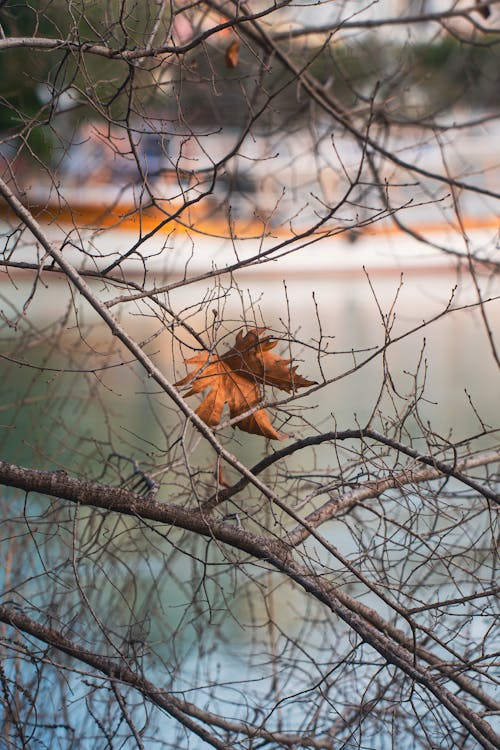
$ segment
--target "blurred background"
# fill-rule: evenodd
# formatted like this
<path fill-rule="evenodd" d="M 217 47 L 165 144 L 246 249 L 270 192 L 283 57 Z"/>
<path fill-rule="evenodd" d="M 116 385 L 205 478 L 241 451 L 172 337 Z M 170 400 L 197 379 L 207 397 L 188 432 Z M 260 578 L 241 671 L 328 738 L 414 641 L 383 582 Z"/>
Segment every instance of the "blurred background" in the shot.
<path fill-rule="evenodd" d="M 385 434 L 395 434 L 420 450 L 471 456 L 498 447 L 500 298 L 500 3 L 429 1 L 249 3 L 8 0 L 0 3 L 0 165 L 3 181 L 34 217 L 35 225 L 1 202 L 0 346 L 2 386 L 0 441 L 3 460 L 118 484 L 129 482 L 135 462 L 161 484 L 157 499 L 195 507 L 217 490 L 213 453 L 58 270 L 33 230 L 37 224 L 173 383 L 187 375 L 185 360 L 203 347 L 225 352 L 239 329 L 264 325 L 279 342 L 277 350 L 320 386 L 286 404 L 277 393 L 272 422 L 294 439 L 371 424 Z M 400 695 L 409 688 L 337 618 L 330 618 L 294 584 L 265 569 L 256 571 L 181 530 L 143 527 L 133 519 L 69 509 L 41 496 L 5 491 L 2 586 L 11 600 L 102 650 L 109 647 L 180 696 L 227 716 L 319 735 L 333 722 L 325 747 L 387 748 L 399 738 L 404 747 L 450 747 L 476 747 L 418 693 L 406 715 Z M 495 585 L 492 518 L 486 506 L 476 509 L 464 489 L 451 479 L 436 491 L 393 490 L 382 497 L 390 522 L 362 508 L 326 524 L 323 533 L 350 561 L 406 604 L 468 595 Z M 399 456 L 349 444 L 293 454 L 264 479 L 282 490 L 294 507 L 310 512 L 326 499 L 401 469 Z M 97 747 L 115 720 L 116 699 L 79 675 L 48 674 L 47 724 L 33 720 L 33 747 Z M 425 626 L 447 641 L 454 626 L 458 645 L 473 659 L 494 651 L 491 611 L 454 612 L 448 618 L 425 613 Z M 146 702 L 127 696 L 135 722 L 145 726 L 146 747 L 207 747 L 163 715 L 150 720 Z M 347 569 L 308 542 L 303 553 L 351 594 L 389 618 L 394 614 Z M 248 467 L 278 449 L 262 438 L 225 426 L 217 436 Z M 230 505 L 246 528 L 274 530 L 277 522 L 267 504 L 249 490 Z M 16 668 L 35 693 L 38 678 L 29 662 Z M 14 748 L 12 722 L 4 717 L 1 743 Z M 141 747 L 120 724 L 125 740 L 106 747 Z M 443 554 L 421 553 L 420 538 Z"/>

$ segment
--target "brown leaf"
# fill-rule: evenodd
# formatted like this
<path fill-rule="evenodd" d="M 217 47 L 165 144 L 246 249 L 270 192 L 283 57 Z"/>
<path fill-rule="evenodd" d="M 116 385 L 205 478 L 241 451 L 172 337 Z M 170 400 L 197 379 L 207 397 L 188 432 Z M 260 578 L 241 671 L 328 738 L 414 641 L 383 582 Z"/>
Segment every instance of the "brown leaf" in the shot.
<path fill-rule="evenodd" d="M 227 67 L 232 69 L 236 67 L 238 63 L 239 55 L 240 44 L 238 39 L 232 41 L 225 51 L 225 62 Z"/>
<path fill-rule="evenodd" d="M 196 369 L 174 385 L 181 386 L 189 382 L 191 386 L 185 395 L 190 396 L 210 388 L 195 413 L 211 427 L 220 424 L 224 405 L 228 404 L 231 419 L 237 417 L 256 406 L 262 399 L 262 385 L 272 385 L 290 393 L 297 388 L 315 385 L 314 381 L 308 380 L 297 374 L 297 366 L 292 366 L 291 361 L 280 357 L 270 351 L 278 342 L 268 337 L 262 338 L 265 328 L 251 328 L 244 336 L 242 330 L 237 334 L 234 347 L 220 357 L 212 356 L 204 352 L 186 360 L 186 364 L 195 365 Z M 277 432 L 272 425 L 267 412 L 263 409 L 258 409 L 251 415 L 240 420 L 237 425 L 241 430 L 273 439 L 284 439 L 288 436 Z"/>

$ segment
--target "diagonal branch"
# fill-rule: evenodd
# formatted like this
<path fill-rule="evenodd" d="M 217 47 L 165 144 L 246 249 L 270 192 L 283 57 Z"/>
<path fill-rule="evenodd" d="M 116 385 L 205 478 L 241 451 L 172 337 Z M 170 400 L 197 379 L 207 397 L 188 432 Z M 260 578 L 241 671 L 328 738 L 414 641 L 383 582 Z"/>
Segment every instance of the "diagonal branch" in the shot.
<path fill-rule="evenodd" d="M 121 684 L 134 688 L 152 703 L 165 711 L 188 729 L 217 750 L 230 750 L 232 746 L 220 740 L 202 724 L 210 725 L 249 736 L 262 737 L 269 741 L 277 741 L 292 746 L 301 740 L 295 735 L 288 739 L 286 734 L 275 738 L 274 733 L 266 731 L 243 722 L 233 722 L 201 708 L 190 702 L 182 700 L 148 680 L 129 666 L 125 660 L 121 662 L 85 648 L 60 632 L 41 624 L 23 612 L 11 607 L 0 605 L 0 620 L 25 634 L 36 638 L 44 643 L 97 670 L 108 678 L 114 686 Z M 320 748 L 326 745 L 318 743 L 316 747 Z"/>
<path fill-rule="evenodd" d="M 462 667 L 446 663 L 440 656 L 436 656 L 370 608 L 358 601 L 307 566 L 294 561 L 290 547 L 279 539 L 257 535 L 198 512 L 168 503 L 161 503 L 138 497 L 129 491 L 92 482 L 78 480 L 61 471 L 40 471 L 0 462 L 0 482 L 5 485 L 67 499 L 76 504 L 96 507 L 153 521 L 168 523 L 217 540 L 267 563 L 294 581 L 341 619 L 390 663 L 402 670 L 410 679 L 415 680 L 437 697 L 441 704 L 448 709 L 485 749 L 494 750 L 499 739 L 490 725 L 461 699 L 442 684 L 443 676 L 455 683 L 461 692 L 466 692 L 487 709 L 494 711 L 500 709 L 495 701 L 464 675 Z"/>
<path fill-rule="evenodd" d="M 100 317 L 107 326 L 112 335 L 118 339 L 133 356 L 146 372 L 174 402 L 179 409 L 224 460 L 252 483 L 268 500 L 275 500 L 276 496 L 269 488 L 249 471 L 245 465 L 223 447 L 217 439 L 213 432 L 186 402 L 175 388 L 137 342 L 128 333 L 118 320 L 92 290 L 78 270 L 71 264 L 60 250 L 51 243 L 30 211 L 23 205 L 4 181 L 0 178 L 0 193 L 10 207 L 40 243 L 46 252 L 51 256 L 74 286 Z"/>

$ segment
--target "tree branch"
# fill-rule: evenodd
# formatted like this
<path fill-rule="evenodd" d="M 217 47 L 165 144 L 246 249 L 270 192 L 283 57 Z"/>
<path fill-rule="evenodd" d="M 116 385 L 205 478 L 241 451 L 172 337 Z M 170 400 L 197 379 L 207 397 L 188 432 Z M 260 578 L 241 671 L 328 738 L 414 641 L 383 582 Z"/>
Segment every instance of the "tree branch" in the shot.
<path fill-rule="evenodd" d="M 188 510 L 172 504 L 161 503 L 141 498 L 125 490 L 76 479 L 61 471 L 45 472 L 0 462 L 0 483 L 30 492 L 38 492 L 62 498 L 82 506 L 92 506 L 149 520 L 167 523 L 216 539 L 267 563 L 293 580 L 337 615 L 387 660 L 434 694 L 439 700 L 487 750 L 494 750 L 497 738 L 491 726 L 437 680 L 427 667 L 420 666 L 415 657 L 426 661 L 434 670 L 455 682 L 461 690 L 469 693 L 491 710 L 500 709 L 494 701 L 464 676 L 462 672 L 416 644 L 414 638 L 407 636 L 371 609 L 327 581 L 321 573 L 317 574 L 293 560 L 290 548 L 278 539 L 257 535 L 192 510 Z"/>

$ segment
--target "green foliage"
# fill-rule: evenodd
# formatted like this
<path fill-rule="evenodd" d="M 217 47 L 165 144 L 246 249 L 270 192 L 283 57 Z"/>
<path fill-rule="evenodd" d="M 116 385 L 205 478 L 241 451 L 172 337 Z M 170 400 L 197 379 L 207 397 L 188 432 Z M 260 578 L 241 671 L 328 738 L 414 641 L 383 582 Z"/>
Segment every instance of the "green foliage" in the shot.
<path fill-rule="evenodd" d="M 500 38 L 490 37 L 466 44 L 449 34 L 431 42 L 412 44 L 402 44 L 383 39 L 379 34 L 361 37 L 349 42 L 337 41 L 319 51 L 309 70 L 323 84 L 330 81 L 337 99 L 347 106 L 351 106 L 371 95 L 380 83 L 381 87 L 378 93 L 378 101 L 391 99 L 390 109 L 405 115 L 408 106 L 414 107 L 415 99 L 419 99 L 423 108 L 448 107 L 462 103 L 467 106 L 486 107 L 497 104 L 500 84 Z"/>
<path fill-rule="evenodd" d="M 80 124 L 85 119 L 99 120 L 102 116 L 120 121 L 126 117 L 130 103 L 130 68 L 124 61 L 107 59 L 89 54 L 85 58 L 85 65 L 80 65 L 80 58 L 65 50 L 38 50 L 21 46 L 5 50 L 0 55 L 0 74 L 2 82 L 0 117 L 0 131 L 12 139 L 20 139 L 46 162 L 51 163 L 57 152 L 58 142 L 75 121 Z M 0 7 L 0 23 L 7 37 L 46 37 L 109 45 L 113 49 L 132 49 L 145 43 L 152 27 L 151 4 L 113 0 L 107 3 L 78 0 L 69 4 L 60 0 L 35 0 L 31 3 L 8 0 Z M 71 88 L 74 101 L 73 113 L 62 116 L 57 99 Z M 134 71 L 135 83 L 140 83 L 138 89 L 147 90 L 148 69 Z M 54 123 L 54 117 L 65 120 L 62 124 Z"/>
<path fill-rule="evenodd" d="M 474 43 L 464 44 L 454 37 L 446 36 L 431 44 L 419 44 L 414 49 L 415 67 L 413 73 L 415 80 L 421 75 L 426 77 L 426 89 L 433 100 L 451 104 L 454 100 L 463 101 L 467 106 L 486 107 L 498 104 L 498 93 L 500 85 L 500 38 L 488 36 L 487 40 L 480 39 Z"/>
<path fill-rule="evenodd" d="M 297 126 L 301 126 L 300 90 L 277 58 L 263 64 L 247 46 L 242 46 L 237 66 L 231 71 L 224 62 L 224 51 L 226 42 L 215 37 L 182 57 L 145 60 L 138 69 L 121 60 L 86 54 L 83 66 L 79 57 L 66 50 L 43 51 L 20 47 L 4 50 L 0 56 L 1 93 L 0 132 L 21 139 L 47 162 L 57 150 L 57 138 L 64 140 L 64 131 L 86 119 L 124 122 L 132 110 L 141 116 L 166 116 L 175 119 L 180 107 L 185 125 L 215 127 L 240 126 L 248 115 L 245 98 L 255 89 L 255 80 L 262 82 L 255 100 L 256 111 L 271 95 L 273 106 L 266 108 L 266 124 L 279 128 L 293 110 Z M 336 38 L 320 49 L 291 47 L 289 53 L 299 67 L 330 88 L 343 107 L 366 106 L 376 91 L 378 104 L 393 116 L 421 115 L 459 105 L 487 107 L 497 103 L 500 80 L 500 39 L 490 36 L 466 43 L 448 34 L 426 43 L 401 44 L 380 33 Z M 106 45 L 115 50 L 132 49 L 145 45 L 154 25 L 156 4 L 128 0 L 76 0 L 70 4 L 61 0 L 34 0 L 30 3 L 8 0 L 0 7 L 0 21 L 6 37 L 51 37 Z M 72 112 L 61 116 L 57 97 L 71 89 L 73 100 Z M 164 41 L 170 11 L 166 9 L 157 31 L 157 41 Z M 168 67 L 169 76 L 161 76 L 161 66 Z M 64 121 L 53 127 L 56 116 Z M 309 116 L 305 105 L 301 117 Z"/>

